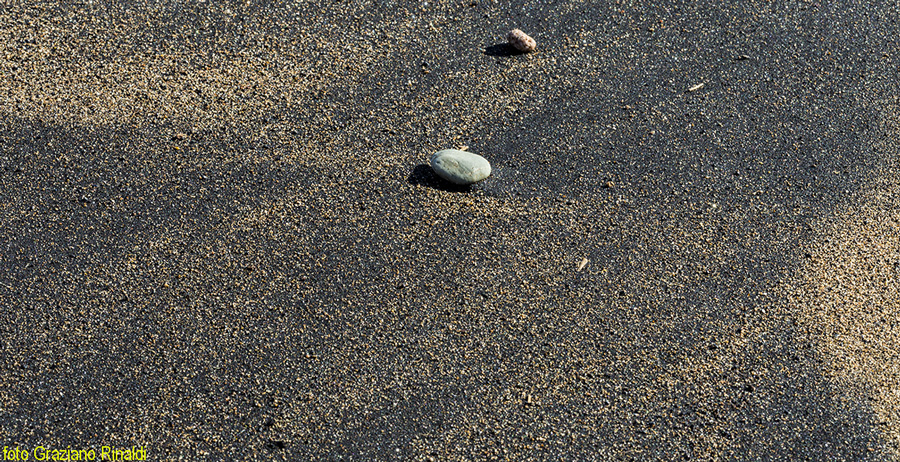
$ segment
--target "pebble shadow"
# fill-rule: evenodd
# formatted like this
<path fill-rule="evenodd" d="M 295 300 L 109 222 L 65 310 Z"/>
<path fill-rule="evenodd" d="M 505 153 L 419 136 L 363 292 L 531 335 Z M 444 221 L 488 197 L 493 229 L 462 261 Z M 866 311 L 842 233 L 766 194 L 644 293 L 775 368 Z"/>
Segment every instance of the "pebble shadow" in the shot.
<path fill-rule="evenodd" d="M 501 43 L 486 47 L 484 54 L 488 56 L 497 57 L 508 57 L 520 55 L 525 53 L 516 49 L 512 46 L 507 43 Z"/>
<path fill-rule="evenodd" d="M 423 186 L 443 191 L 452 192 L 467 192 L 471 190 L 471 186 L 466 186 L 456 185 L 446 181 L 437 176 L 432 168 L 426 164 L 418 164 L 413 170 L 407 178 L 407 182 L 412 185 Z"/>

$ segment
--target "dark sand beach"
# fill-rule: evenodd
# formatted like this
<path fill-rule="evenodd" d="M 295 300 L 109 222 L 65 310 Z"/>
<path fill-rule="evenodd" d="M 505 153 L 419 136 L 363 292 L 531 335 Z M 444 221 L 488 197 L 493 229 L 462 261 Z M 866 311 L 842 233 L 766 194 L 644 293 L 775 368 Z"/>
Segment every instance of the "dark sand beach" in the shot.
<path fill-rule="evenodd" d="M 112 1 L 7 2 L 0 6 L 0 446 L 29 450 L 145 447 L 149 460 L 898 460 L 900 456 L 900 109 L 900 8 L 889 3 L 806 1 L 649 2 L 635 1 Z M 436 177 L 427 161 L 435 151 L 464 146 L 492 162 L 492 177 L 470 187 L 451 186 Z M 521 55 L 506 45 L 506 32 L 519 27 L 537 41 L 537 51 Z"/>

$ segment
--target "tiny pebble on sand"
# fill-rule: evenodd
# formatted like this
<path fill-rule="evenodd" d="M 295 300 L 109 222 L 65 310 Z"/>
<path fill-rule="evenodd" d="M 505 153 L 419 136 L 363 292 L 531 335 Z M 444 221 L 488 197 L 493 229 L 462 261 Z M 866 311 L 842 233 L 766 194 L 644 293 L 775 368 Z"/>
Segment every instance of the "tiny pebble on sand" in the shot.
<path fill-rule="evenodd" d="M 476 154 L 465 151 L 453 149 L 447 149 L 438 152 L 433 155 L 431 159 L 431 165 L 437 175 L 442 178 L 452 183 L 459 185 L 469 185 L 483 180 L 491 175 L 491 167 L 488 161 L 484 158 Z"/>

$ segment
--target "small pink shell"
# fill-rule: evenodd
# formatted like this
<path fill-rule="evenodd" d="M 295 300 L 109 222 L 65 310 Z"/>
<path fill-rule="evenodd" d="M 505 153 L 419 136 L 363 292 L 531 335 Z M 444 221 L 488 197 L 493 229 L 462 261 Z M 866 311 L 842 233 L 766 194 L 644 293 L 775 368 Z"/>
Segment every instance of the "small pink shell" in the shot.
<path fill-rule="evenodd" d="M 536 49 L 536 41 L 519 29 L 512 29 L 507 35 L 507 39 L 510 45 L 522 52 L 530 52 Z"/>

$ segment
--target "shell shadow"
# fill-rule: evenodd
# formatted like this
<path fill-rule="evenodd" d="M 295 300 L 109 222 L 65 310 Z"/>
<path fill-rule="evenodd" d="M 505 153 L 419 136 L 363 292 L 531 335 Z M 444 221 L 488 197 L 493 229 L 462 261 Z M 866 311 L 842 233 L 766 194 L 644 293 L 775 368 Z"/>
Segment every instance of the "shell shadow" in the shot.
<path fill-rule="evenodd" d="M 495 57 L 509 57 L 521 55 L 525 53 L 518 50 L 511 45 L 507 43 L 499 43 L 486 47 L 484 53 L 485 55 Z"/>
<path fill-rule="evenodd" d="M 457 185 L 444 180 L 436 175 L 432 167 L 426 164 L 419 164 L 413 170 L 407 178 L 407 182 L 412 185 L 423 186 L 443 191 L 452 192 L 467 192 L 471 190 L 471 185 Z"/>

